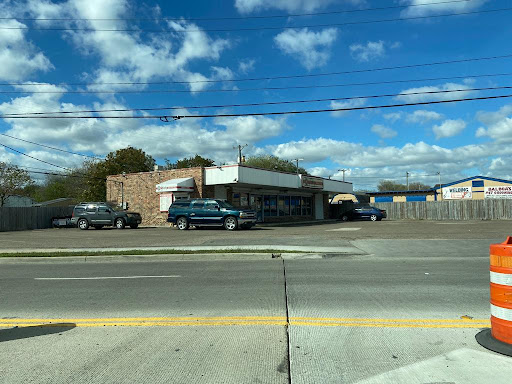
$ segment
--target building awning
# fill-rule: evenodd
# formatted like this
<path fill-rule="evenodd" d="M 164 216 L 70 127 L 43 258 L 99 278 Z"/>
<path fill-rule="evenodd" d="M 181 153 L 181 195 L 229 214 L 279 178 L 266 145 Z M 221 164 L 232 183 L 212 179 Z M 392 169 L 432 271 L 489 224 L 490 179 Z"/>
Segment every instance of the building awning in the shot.
<path fill-rule="evenodd" d="M 172 179 L 156 185 L 156 193 L 167 192 L 175 192 L 179 191 L 188 192 L 194 191 L 195 183 L 193 178 L 178 178 L 176 179 Z"/>

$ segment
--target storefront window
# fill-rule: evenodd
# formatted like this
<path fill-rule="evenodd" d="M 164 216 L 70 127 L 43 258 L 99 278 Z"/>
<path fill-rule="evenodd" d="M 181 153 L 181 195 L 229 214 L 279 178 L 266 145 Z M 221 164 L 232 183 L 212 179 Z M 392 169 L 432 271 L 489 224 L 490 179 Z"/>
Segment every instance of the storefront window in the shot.
<path fill-rule="evenodd" d="M 290 197 L 288 196 L 279 196 L 278 205 L 279 216 L 289 216 L 290 214 Z"/>
<path fill-rule="evenodd" d="M 312 214 L 312 210 L 311 203 L 312 199 L 309 197 L 302 197 L 302 215 L 309 216 L 313 215 Z"/>
<path fill-rule="evenodd" d="M 264 216 L 266 217 L 277 216 L 277 196 L 264 196 Z"/>
<path fill-rule="evenodd" d="M 296 196 L 292 196 L 291 199 L 291 215 L 295 215 L 296 216 L 301 215 L 300 197 Z"/>

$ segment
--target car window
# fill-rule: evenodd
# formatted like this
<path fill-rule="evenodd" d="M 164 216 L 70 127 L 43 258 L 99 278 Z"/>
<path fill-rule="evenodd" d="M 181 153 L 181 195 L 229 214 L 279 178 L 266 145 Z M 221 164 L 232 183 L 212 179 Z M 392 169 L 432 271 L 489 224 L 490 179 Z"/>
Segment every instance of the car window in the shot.
<path fill-rule="evenodd" d="M 94 206 L 89 206 L 86 208 L 86 212 L 93 213 L 97 212 L 96 211 L 96 207 Z"/>
<path fill-rule="evenodd" d="M 190 203 L 190 201 L 176 201 L 170 206 L 173 208 L 182 208 L 189 207 Z"/>
<path fill-rule="evenodd" d="M 194 209 L 202 209 L 204 206 L 204 201 L 195 201 L 193 202 L 192 203 L 192 204 L 191 208 Z"/>
<path fill-rule="evenodd" d="M 112 210 L 108 207 L 104 206 L 100 206 L 99 208 L 98 206 L 98 212 L 100 213 L 104 213 L 109 212 Z"/>
<path fill-rule="evenodd" d="M 80 214 L 84 213 L 85 209 L 82 207 L 78 207 L 80 208 L 75 208 L 75 214 Z"/>
<path fill-rule="evenodd" d="M 207 201 L 205 204 L 205 209 L 210 210 L 217 210 L 219 207 L 219 203 L 216 201 Z"/>
<path fill-rule="evenodd" d="M 219 206 L 223 208 L 228 209 L 236 210 L 236 208 L 232 205 L 224 201 L 219 201 Z"/>

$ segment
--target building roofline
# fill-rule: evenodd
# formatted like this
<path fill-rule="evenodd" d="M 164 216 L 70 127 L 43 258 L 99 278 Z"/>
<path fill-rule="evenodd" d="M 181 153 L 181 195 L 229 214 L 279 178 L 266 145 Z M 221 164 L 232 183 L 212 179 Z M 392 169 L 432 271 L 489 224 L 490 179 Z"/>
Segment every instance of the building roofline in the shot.
<path fill-rule="evenodd" d="M 374 195 L 393 194 L 407 194 L 420 193 L 424 193 L 433 192 L 437 190 L 433 188 L 430 189 L 424 190 L 414 190 L 394 191 L 383 191 L 371 192 L 367 192 L 368 195 Z"/>
<path fill-rule="evenodd" d="M 295 172 L 289 172 L 277 170 L 273 170 L 264 168 L 257 167 L 244 165 L 242 164 L 229 164 L 227 165 L 223 165 L 207 167 L 203 168 L 205 169 L 214 169 L 232 167 L 238 167 L 254 169 L 260 170 L 277 173 L 292 175 L 301 175 L 313 178 L 343 183 L 348 184 L 353 184 L 350 182 L 326 178 L 319 176 L 309 175 L 299 174 Z"/>
<path fill-rule="evenodd" d="M 512 181 L 508 180 L 501 179 L 484 176 L 474 176 L 468 178 L 462 179 L 454 182 L 443 184 L 441 184 L 441 187 L 448 187 L 453 185 L 472 180 L 477 179 L 481 179 L 505 183 L 512 184 Z M 439 185 L 438 187 L 434 188 L 436 190 L 440 189 Z"/>

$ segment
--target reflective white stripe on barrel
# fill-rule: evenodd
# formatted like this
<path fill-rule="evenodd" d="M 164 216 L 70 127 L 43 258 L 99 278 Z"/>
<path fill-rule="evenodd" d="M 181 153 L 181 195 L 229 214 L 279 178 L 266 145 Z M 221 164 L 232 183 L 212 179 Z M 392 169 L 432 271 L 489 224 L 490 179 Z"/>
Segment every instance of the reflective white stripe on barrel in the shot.
<path fill-rule="evenodd" d="M 491 305 L 491 315 L 497 318 L 508 321 L 512 321 L 512 309 L 504 308 L 496 306 L 492 304 Z"/>
<path fill-rule="evenodd" d="M 495 272 L 490 271 L 490 282 L 492 283 L 509 286 L 512 286 L 512 274 L 507 274 Z"/>

